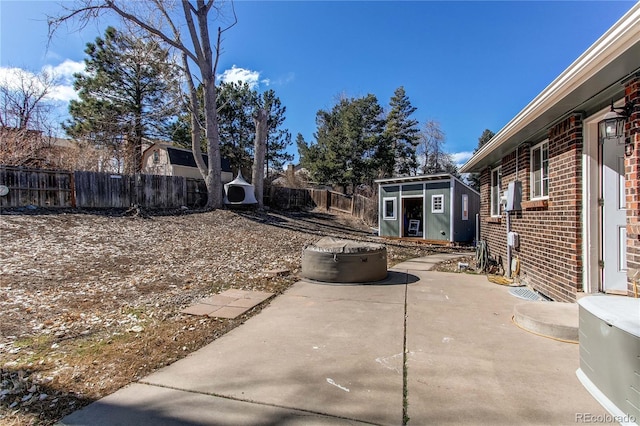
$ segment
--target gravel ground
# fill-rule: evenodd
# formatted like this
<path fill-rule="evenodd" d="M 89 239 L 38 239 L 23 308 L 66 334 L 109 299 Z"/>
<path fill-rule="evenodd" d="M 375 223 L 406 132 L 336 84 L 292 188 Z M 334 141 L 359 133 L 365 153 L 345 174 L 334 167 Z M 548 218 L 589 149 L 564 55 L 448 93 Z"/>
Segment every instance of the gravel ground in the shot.
<path fill-rule="evenodd" d="M 2 424 L 51 424 L 65 415 L 205 345 L 259 312 L 264 304 L 233 320 L 197 317 L 181 314 L 180 310 L 202 298 L 231 288 L 281 293 L 298 279 L 302 249 L 324 236 L 379 242 L 387 244 L 389 266 L 404 260 L 447 249 L 400 241 L 389 241 L 373 236 L 370 228 L 350 217 L 317 212 L 280 213 L 221 210 L 188 214 L 128 216 L 122 212 L 93 213 L 33 211 L 23 210 L 0 214 L 0 417 Z M 274 270 L 287 270 L 284 274 L 268 273 Z"/>

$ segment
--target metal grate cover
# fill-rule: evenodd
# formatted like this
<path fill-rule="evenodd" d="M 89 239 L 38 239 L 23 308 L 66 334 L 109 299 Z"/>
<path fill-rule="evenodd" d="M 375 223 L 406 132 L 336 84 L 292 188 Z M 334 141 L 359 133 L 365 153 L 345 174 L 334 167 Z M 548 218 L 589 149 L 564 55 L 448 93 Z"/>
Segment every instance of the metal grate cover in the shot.
<path fill-rule="evenodd" d="M 509 293 L 516 297 L 527 300 L 538 301 L 546 301 L 546 299 L 537 293 L 528 288 L 524 287 L 520 287 L 516 288 L 510 288 Z"/>

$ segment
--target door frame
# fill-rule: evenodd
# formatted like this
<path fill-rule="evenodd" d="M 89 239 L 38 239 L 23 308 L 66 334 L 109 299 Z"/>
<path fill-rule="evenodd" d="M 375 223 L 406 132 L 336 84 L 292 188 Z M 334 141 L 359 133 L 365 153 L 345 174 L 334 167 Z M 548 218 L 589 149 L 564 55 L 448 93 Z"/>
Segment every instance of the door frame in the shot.
<path fill-rule="evenodd" d="M 586 118 L 583 122 L 582 187 L 582 241 L 583 275 L 583 292 L 592 294 L 604 292 L 603 283 L 604 270 L 600 268 L 600 262 L 602 255 L 604 225 L 602 221 L 602 210 L 599 204 L 601 193 L 601 173 L 602 157 L 601 146 L 599 142 L 598 125 L 604 115 L 610 110 L 610 105 Z M 621 99 L 613 104 L 620 105 L 625 101 Z"/>
<path fill-rule="evenodd" d="M 409 195 L 401 197 L 401 211 L 400 226 L 401 230 L 400 235 L 404 238 L 420 238 L 424 239 L 426 234 L 426 214 L 425 210 L 424 189 L 422 195 Z M 423 235 L 409 236 L 408 233 L 408 221 L 405 226 L 406 203 L 405 205 L 406 200 L 412 200 L 411 204 L 420 205 L 422 213 L 420 223 L 421 221 L 419 230 Z M 420 201 L 415 203 L 412 201 L 419 201 Z"/>

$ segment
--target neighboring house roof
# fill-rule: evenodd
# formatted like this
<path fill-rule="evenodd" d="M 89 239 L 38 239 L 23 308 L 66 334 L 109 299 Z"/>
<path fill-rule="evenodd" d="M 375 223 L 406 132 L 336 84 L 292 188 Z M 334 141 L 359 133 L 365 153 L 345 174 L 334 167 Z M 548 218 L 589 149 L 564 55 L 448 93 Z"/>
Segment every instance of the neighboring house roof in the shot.
<path fill-rule="evenodd" d="M 419 182 L 442 180 L 448 179 L 457 181 L 457 183 L 466 187 L 479 195 L 478 191 L 472 188 L 459 179 L 452 175 L 448 173 L 438 173 L 440 174 L 423 175 L 411 176 L 388 178 L 378 179 L 373 182 L 377 183 L 381 185 L 396 184 Z"/>
<path fill-rule="evenodd" d="M 170 146 L 159 143 L 155 145 L 164 147 L 167 151 L 170 163 L 174 165 L 198 168 L 192 151 L 187 149 Z M 222 157 L 221 160 L 221 166 L 222 172 L 232 172 L 230 161 L 226 158 Z M 203 153 L 203 160 L 208 168 L 208 155 Z"/>
<path fill-rule="evenodd" d="M 622 82 L 640 70 L 640 3 L 636 3 L 630 10 L 506 125 L 466 163 L 460 169 L 461 173 L 478 172 L 500 161 L 502 157 L 514 151 L 521 143 L 529 141 L 534 142 L 545 138 L 550 126 L 565 118 L 572 113 L 581 112 L 588 116 L 606 107 L 612 100 L 621 98 L 624 93 Z"/>

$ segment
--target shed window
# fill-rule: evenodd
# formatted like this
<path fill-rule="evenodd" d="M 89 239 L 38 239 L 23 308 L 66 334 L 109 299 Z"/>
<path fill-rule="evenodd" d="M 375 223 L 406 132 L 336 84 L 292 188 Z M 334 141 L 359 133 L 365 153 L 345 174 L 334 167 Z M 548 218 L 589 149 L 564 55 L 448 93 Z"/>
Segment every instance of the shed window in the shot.
<path fill-rule="evenodd" d="M 547 198 L 549 195 L 549 179 L 548 140 L 535 146 L 531 150 L 531 199 Z"/>
<path fill-rule="evenodd" d="M 159 164 L 160 160 L 160 158 L 158 150 L 154 150 L 156 151 L 153 151 L 153 163 L 155 164 Z"/>
<path fill-rule="evenodd" d="M 431 199 L 431 209 L 432 213 L 444 213 L 444 195 L 440 194 L 441 195 L 433 195 Z"/>
<path fill-rule="evenodd" d="M 397 216 L 397 199 L 393 197 L 388 198 L 383 198 L 383 220 L 396 220 Z"/>
<path fill-rule="evenodd" d="M 491 216 L 501 216 L 501 204 L 500 200 L 501 184 L 501 170 L 499 166 L 491 171 L 491 189 L 490 193 L 491 199 Z"/>
<path fill-rule="evenodd" d="M 462 198 L 461 202 L 462 206 L 462 220 L 464 221 L 468 220 L 469 213 L 468 196 L 467 194 L 462 194 Z"/>

